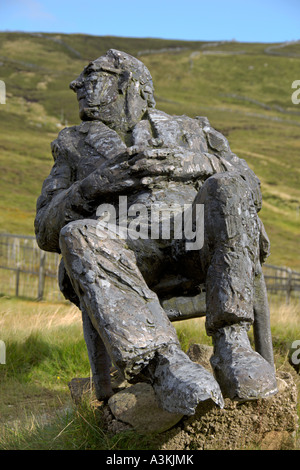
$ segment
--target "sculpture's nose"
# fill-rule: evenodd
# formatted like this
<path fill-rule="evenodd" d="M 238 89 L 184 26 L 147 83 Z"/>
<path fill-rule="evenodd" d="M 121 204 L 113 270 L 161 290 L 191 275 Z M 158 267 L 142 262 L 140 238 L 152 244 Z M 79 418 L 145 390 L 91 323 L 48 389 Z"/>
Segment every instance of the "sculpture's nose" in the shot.
<path fill-rule="evenodd" d="M 78 78 L 74 80 L 70 83 L 69 87 L 75 92 L 77 92 L 78 89 L 82 87 L 83 81 Z"/>

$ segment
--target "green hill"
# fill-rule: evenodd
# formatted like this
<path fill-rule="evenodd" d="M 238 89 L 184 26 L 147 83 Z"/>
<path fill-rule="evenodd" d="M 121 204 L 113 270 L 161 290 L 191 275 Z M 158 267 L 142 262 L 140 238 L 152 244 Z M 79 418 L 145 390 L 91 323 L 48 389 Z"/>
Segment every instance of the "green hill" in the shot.
<path fill-rule="evenodd" d="M 292 82 L 300 78 L 300 42 L 283 44 L 254 44 L 234 42 L 219 42 L 213 43 L 151 39 L 144 39 L 55 34 L 0 33 L 0 79 L 6 83 L 6 105 L 0 105 L 0 165 L 1 169 L 0 208 L 1 232 L 32 234 L 36 200 L 40 192 L 42 183 L 53 165 L 49 144 L 63 127 L 79 123 L 76 98 L 67 85 L 77 76 L 88 61 L 98 57 L 110 48 L 120 49 L 139 57 L 150 69 L 155 85 L 157 108 L 172 114 L 203 115 L 208 117 L 212 125 L 226 135 L 234 152 L 245 159 L 261 180 L 264 204 L 261 215 L 272 243 L 272 253 L 268 262 L 300 270 L 300 183 L 300 106 L 291 102 Z"/>

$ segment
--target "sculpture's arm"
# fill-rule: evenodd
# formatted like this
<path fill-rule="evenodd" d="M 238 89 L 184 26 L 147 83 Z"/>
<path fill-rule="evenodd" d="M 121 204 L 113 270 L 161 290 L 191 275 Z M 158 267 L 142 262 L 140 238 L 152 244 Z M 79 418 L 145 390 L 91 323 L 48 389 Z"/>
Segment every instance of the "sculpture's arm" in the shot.
<path fill-rule="evenodd" d="M 35 231 L 38 244 L 42 250 L 56 252 L 60 252 L 59 245 L 59 237 L 60 231 L 67 223 L 82 218 L 89 217 L 96 212 L 96 208 L 105 198 L 111 199 L 116 195 L 126 191 L 144 185 L 139 178 L 132 177 L 130 167 L 128 163 L 128 154 L 125 153 L 105 163 L 82 180 L 73 182 L 72 171 L 62 150 L 58 151 L 56 147 L 54 154 L 56 159 L 49 176 L 44 181 L 41 194 L 37 201 L 37 208 L 35 222 Z"/>
<path fill-rule="evenodd" d="M 167 180 L 171 177 L 181 177 L 181 173 L 176 174 L 176 164 L 178 167 L 178 158 L 174 150 L 162 149 L 142 149 L 134 146 L 127 148 L 126 151 L 105 162 L 82 181 L 81 182 L 79 188 L 82 195 L 89 200 L 97 201 L 106 198 L 111 200 L 115 196 L 147 187 L 153 183 L 163 180 Z"/>
<path fill-rule="evenodd" d="M 50 173 L 43 184 L 42 191 L 37 201 L 36 216 L 34 224 L 37 241 L 41 249 L 54 252 L 59 252 L 59 235 L 61 228 L 69 222 L 83 217 L 88 214 L 90 208 L 79 192 L 79 181 L 72 184 L 71 177 L 71 170 L 68 163 L 58 156 Z"/>
<path fill-rule="evenodd" d="M 262 206 L 262 201 L 261 186 L 259 178 L 255 174 L 250 168 L 245 160 L 238 157 L 230 151 L 227 155 L 221 157 L 223 165 L 225 166 L 227 171 L 235 171 L 241 175 L 246 181 L 248 185 L 251 190 L 254 202 L 257 212 L 259 212 Z"/>
<path fill-rule="evenodd" d="M 249 167 L 246 161 L 236 156 L 231 150 L 227 139 L 219 132 L 212 128 L 207 118 L 197 117 L 198 121 L 202 128 L 206 137 L 208 147 L 220 160 L 225 171 L 235 171 L 241 175 L 247 182 L 251 190 L 255 205 L 258 213 L 260 211 L 262 204 L 262 198 L 260 181 L 253 171 Z M 263 224 L 259 218 L 260 226 L 260 257 L 262 264 L 270 254 L 270 242 Z"/>
<path fill-rule="evenodd" d="M 246 161 L 236 156 L 231 150 L 228 141 L 225 136 L 212 127 L 206 117 L 197 116 L 197 120 L 204 133 L 209 151 L 211 153 L 218 157 L 224 171 L 236 171 L 246 180 L 251 190 L 257 211 L 261 209 L 262 200 L 260 182 L 258 178 L 255 174 L 249 167 Z"/>
<path fill-rule="evenodd" d="M 203 181 L 210 176 L 215 173 L 230 171 L 239 173 L 247 182 L 251 190 L 257 211 L 261 209 L 262 198 L 261 194 L 260 181 L 253 171 L 250 169 L 245 160 L 239 158 L 229 150 L 225 152 L 210 149 L 213 153 L 202 153 L 197 155 L 183 151 L 179 148 L 174 149 L 160 148 L 156 149 L 145 150 L 134 156 L 127 162 L 130 166 L 132 175 L 138 176 L 146 181 L 146 176 L 149 183 L 165 179 L 170 179 L 182 181 L 193 182 L 198 185 L 199 180 Z"/>

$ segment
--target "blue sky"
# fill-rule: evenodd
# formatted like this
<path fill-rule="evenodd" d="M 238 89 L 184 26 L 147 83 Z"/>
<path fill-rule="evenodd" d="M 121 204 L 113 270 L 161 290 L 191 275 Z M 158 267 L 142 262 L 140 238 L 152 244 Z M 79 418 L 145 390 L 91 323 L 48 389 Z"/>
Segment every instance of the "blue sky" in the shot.
<path fill-rule="evenodd" d="M 106 35 L 132 37 L 152 37 L 172 39 L 197 40 L 232 40 L 251 42 L 279 42 L 300 39 L 300 0 L 163 0 L 20 0 L 0 0 L 0 31 L 54 32 L 67 33 L 82 33 L 102 36 Z"/>

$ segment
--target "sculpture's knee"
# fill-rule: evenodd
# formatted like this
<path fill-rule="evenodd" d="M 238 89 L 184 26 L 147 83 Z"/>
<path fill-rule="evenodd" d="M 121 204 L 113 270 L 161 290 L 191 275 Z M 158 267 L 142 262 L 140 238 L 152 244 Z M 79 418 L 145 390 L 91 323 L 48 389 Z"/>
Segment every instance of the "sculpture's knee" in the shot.
<path fill-rule="evenodd" d="M 237 173 L 233 172 L 222 173 L 216 174 L 207 179 L 203 186 L 202 190 L 204 194 L 206 199 L 214 200 L 217 201 L 223 205 L 227 205 L 245 199 L 250 203 L 248 204 L 253 204 L 252 195 L 249 187 L 247 183 L 242 176 Z"/>
<path fill-rule="evenodd" d="M 81 220 L 72 221 L 70 222 L 61 229 L 60 234 L 60 238 L 64 238 L 70 236 L 76 236 L 77 233 L 90 222 L 89 220 L 79 219 Z"/>
<path fill-rule="evenodd" d="M 78 221 L 73 221 L 64 226 L 61 230 L 59 236 L 59 244 L 62 255 L 64 255 L 69 245 L 72 238 L 76 237 L 76 233 L 78 230 L 76 222 Z"/>
<path fill-rule="evenodd" d="M 211 176 L 205 183 L 202 188 L 197 202 L 204 204 L 204 228 L 206 241 L 213 245 L 217 244 L 230 243 L 235 240 L 236 245 L 248 243 L 249 238 L 257 239 L 259 232 L 259 222 L 251 192 L 247 182 L 238 174 L 229 172 Z"/>
<path fill-rule="evenodd" d="M 72 249 L 74 249 L 77 242 L 79 247 L 81 241 L 84 237 L 87 241 L 88 237 L 92 237 L 95 230 L 94 224 L 95 226 L 96 221 L 90 220 L 81 219 L 74 221 L 70 222 L 61 229 L 59 237 L 59 243 L 62 254 L 64 253 L 64 251 L 72 246 Z"/>

